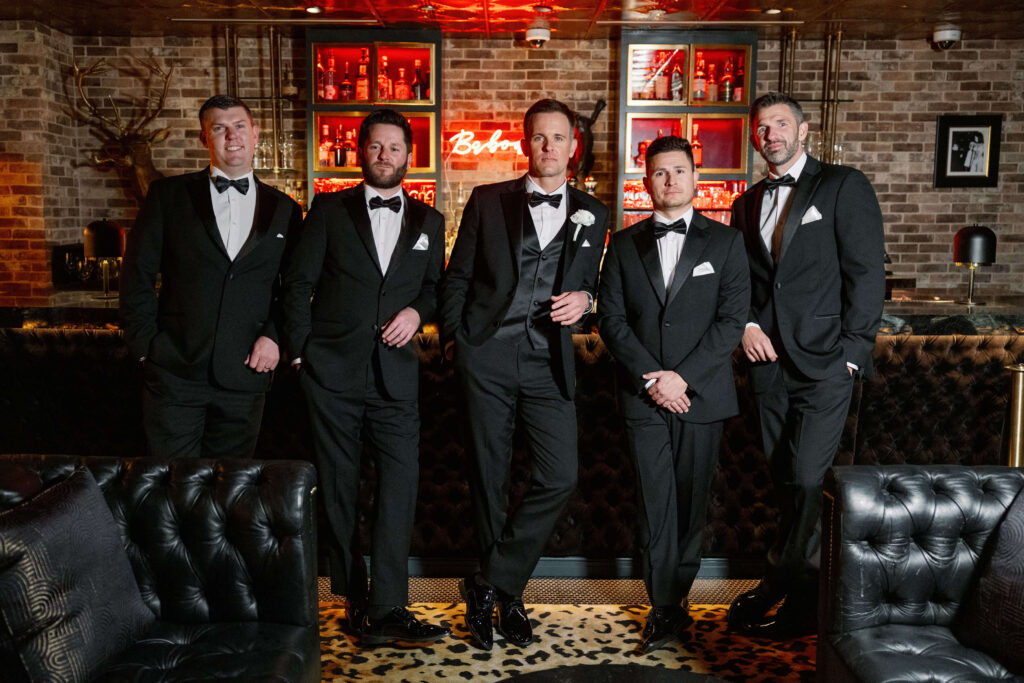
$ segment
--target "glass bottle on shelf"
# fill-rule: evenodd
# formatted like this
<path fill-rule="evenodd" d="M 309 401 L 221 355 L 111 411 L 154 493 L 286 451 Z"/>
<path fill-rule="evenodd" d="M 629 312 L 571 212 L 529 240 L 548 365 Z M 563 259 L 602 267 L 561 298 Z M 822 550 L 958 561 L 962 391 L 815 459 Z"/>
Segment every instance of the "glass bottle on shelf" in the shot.
<path fill-rule="evenodd" d="M 724 67 L 724 72 L 721 81 L 720 92 L 722 97 L 722 101 L 727 102 L 732 102 L 734 98 L 734 88 L 733 79 L 734 66 L 733 59 L 730 55 L 726 60 Z"/>
<path fill-rule="evenodd" d="M 398 100 L 407 100 L 411 99 L 411 89 L 408 82 L 405 77 L 405 67 L 399 67 L 398 72 L 398 78 L 394 83 L 394 97 Z"/>
<path fill-rule="evenodd" d="M 348 167 L 356 167 L 358 164 L 357 149 L 355 137 L 355 131 L 351 130 L 346 131 L 345 138 L 343 145 L 344 151 L 344 165 Z"/>
<path fill-rule="evenodd" d="M 692 100 L 705 100 L 707 97 L 707 85 L 705 69 L 705 64 L 702 52 L 697 52 L 696 59 L 696 68 L 694 74 Z"/>
<path fill-rule="evenodd" d="M 712 63 L 709 67 L 707 82 L 706 86 L 707 92 L 707 101 L 719 101 L 719 86 L 716 71 L 716 64 Z"/>
<path fill-rule="evenodd" d="M 332 149 L 334 166 L 337 167 L 343 167 L 345 160 L 345 153 L 343 139 L 343 129 L 341 124 L 339 124 L 336 129 L 336 135 Z"/>
<path fill-rule="evenodd" d="M 657 72 L 657 66 L 652 58 L 647 63 L 643 79 L 643 85 L 641 91 L 641 99 L 646 100 L 651 100 L 655 99 L 656 91 L 655 79 Z"/>
<path fill-rule="evenodd" d="M 414 73 L 411 88 L 411 99 L 420 100 L 427 99 L 426 85 L 421 73 L 421 60 L 417 58 L 414 62 Z"/>
<path fill-rule="evenodd" d="M 675 101 L 680 101 L 685 99 L 685 79 L 682 72 L 680 64 L 677 60 L 674 64 L 671 76 L 671 99 Z"/>
<path fill-rule="evenodd" d="M 382 54 L 380 70 L 378 76 L 377 100 L 385 100 L 394 99 L 393 92 L 393 84 L 388 72 L 388 56 Z"/>
<path fill-rule="evenodd" d="M 744 97 L 744 77 L 743 56 L 738 57 L 738 64 L 734 78 L 733 97 L 733 101 L 742 102 Z"/>
<path fill-rule="evenodd" d="M 358 64 L 357 76 L 355 86 L 355 100 L 366 101 L 370 99 L 370 79 L 368 74 L 369 58 L 369 52 L 368 48 L 363 48 L 362 55 Z"/>
<path fill-rule="evenodd" d="M 321 59 L 320 51 L 317 52 L 316 77 L 317 100 L 324 100 L 324 68 Z"/>
<path fill-rule="evenodd" d="M 430 75 L 429 64 L 425 74 L 425 99 L 430 99 L 431 95 L 431 85 L 430 87 L 431 79 Z"/>
<path fill-rule="evenodd" d="M 354 96 L 354 87 L 350 77 L 349 62 L 345 61 L 345 68 L 344 77 L 339 89 L 339 99 L 343 101 L 351 101 Z"/>
<path fill-rule="evenodd" d="M 327 68 L 324 73 L 324 92 L 323 99 L 327 101 L 333 101 L 338 99 L 337 75 L 335 59 L 333 55 L 329 55 L 328 59 Z"/>
<path fill-rule="evenodd" d="M 699 169 L 702 165 L 702 158 L 703 146 L 698 137 L 698 132 L 699 124 L 693 123 L 692 127 L 691 148 L 694 166 Z"/>
<path fill-rule="evenodd" d="M 655 87 L 655 99 L 660 100 L 670 100 L 670 85 L 669 60 L 665 52 L 659 52 L 655 68 L 655 77 L 654 81 Z"/>
<path fill-rule="evenodd" d="M 411 145 L 411 155 L 412 159 L 410 163 L 410 167 L 418 167 L 417 158 L 418 160 L 418 147 L 417 143 L 414 139 Z"/>
<path fill-rule="evenodd" d="M 332 141 L 330 135 L 329 125 L 325 123 L 321 127 L 321 131 L 318 158 L 319 165 L 323 168 L 331 167 Z"/>

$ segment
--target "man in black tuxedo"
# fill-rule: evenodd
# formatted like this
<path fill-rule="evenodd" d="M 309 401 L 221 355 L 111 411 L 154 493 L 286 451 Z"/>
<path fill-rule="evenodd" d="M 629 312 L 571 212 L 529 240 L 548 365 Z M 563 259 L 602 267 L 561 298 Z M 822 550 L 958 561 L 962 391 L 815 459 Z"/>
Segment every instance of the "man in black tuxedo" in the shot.
<path fill-rule="evenodd" d="M 637 469 L 643 570 L 651 607 L 638 649 L 642 654 L 663 645 L 691 623 L 685 600 L 699 569 L 707 499 L 718 457 L 723 420 L 738 412 L 731 357 L 741 338 L 750 300 L 749 272 L 741 234 L 692 210 L 698 179 L 689 142 L 679 137 L 662 137 L 647 148 L 644 184 L 653 201 L 654 215 L 612 236 L 602 269 L 598 307 L 600 336 L 617 360 L 617 383 L 630 449 Z"/>
<path fill-rule="evenodd" d="M 200 171 L 153 182 L 128 240 L 121 276 L 120 311 L 127 343 L 134 356 L 144 362 L 143 417 L 150 454 L 163 457 L 251 457 L 255 449 L 270 375 L 278 363 L 278 309 L 275 300 L 281 262 L 290 233 L 301 221 L 301 208 L 286 195 L 260 182 L 252 172 L 252 158 L 259 132 L 245 103 L 229 95 L 212 96 L 200 109 L 201 141 L 210 153 L 210 166 Z M 156 290 L 157 274 L 161 275 L 159 295 Z"/>
<path fill-rule="evenodd" d="M 769 165 L 770 177 L 753 186 L 732 204 L 732 224 L 743 232 L 751 273 L 752 297 L 742 348 L 750 364 L 751 381 L 758 400 L 763 442 L 781 511 L 777 539 L 768 556 L 768 572 L 757 588 L 736 598 L 729 611 L 729 627 L 749 634 L 785 638 L 812 632 L 816 629 L 819 529 L 823 478 L 837 451 L 849 405 L 854 372 L 869 378 L 872 372 L 872 354 L 884 297 L 884 237 L 881 211 L 873 189 L 864 174 L 849 167 L 824 164 L 804 153 L 801 145 L 809 130 L 799 103 L 784 94 L 769 93 L 752 102 L 750 113 L 752 143 Z M 770 607 L 785 597 L 785 601 L 773 618 L 764 617 Z"/>
<path fill-rule="evenodd" d="M 444 262 L 444 222 L 441 213 L 403 192 L 401 184 L 411 160 L 412 132 L 406 118 L 390 109 L 372 111 L 360 124 L 358 146 L 364 182 L 350 189 L 316 196 L 285 272 L 285 345 L 299 371 L 310 412 L 322 497 L 334 538 L 328 540 L 332 592 L 348 597 L 348 620 L 364 644 L 372 645 L 390 641 L 431 642 L 449 634 L 448 629 L 424 623 L 408 611 L 408 559 L 419 479 L 418 351 L 413 338 L 423 322 L 434 317 Z M 363 435 L 373 447 L 377 473 L 370 587 L 367 597 L 366 569 L 358 541 L 357 507 Z"/>
<path fill-rule="evenodd" d="M 497 604 L 499 632 L 518 646 L 532 642 L 532 627 L 520 596 L 577 481 L 577 422 L 573 399 L 575 382 L 574 353 L 570 327 L 592 309 L 600 260 L 608 229 L 608 211 L 602 203 L 566 184 L 568 164 L 576 148 L 573 113 L 563 103 L 549 99 L 537 102 L 525 113 L 522 150 L 529 160 L 528 174 L 520 179 L 475 188 L 466 206 L 442 289 L 442 335 L 447 346 L 454 342 L 455 366 L 465 395 L 473 469 L 471 485 L 481 550 L 480 571 L 459 584 L 467 604 L 466 623 L 477 644 L 488 650 L 493 644 L 492 615 Z M 525 428 L 533 460 L 531 484 L 515 514 L 508 515 L 507 489 L 517 414 Z"/>

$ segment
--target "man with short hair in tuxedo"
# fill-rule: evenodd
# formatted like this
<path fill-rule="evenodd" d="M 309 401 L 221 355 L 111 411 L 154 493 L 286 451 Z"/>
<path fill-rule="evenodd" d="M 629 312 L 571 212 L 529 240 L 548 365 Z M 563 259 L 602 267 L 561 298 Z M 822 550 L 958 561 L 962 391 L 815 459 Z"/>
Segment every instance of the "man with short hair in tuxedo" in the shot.
<path fill-rule="evenodd" d="M 804 153 L 802 146 L 809 128 L 799 104 L 786 94 L 768 93 L 755 100 L 750 107 L 751 141 L 768 164 L 770 177 L 752 186 L 732 206 L 732 225 L 743 232 L 750 266 L 752 293 L 749 314 L 742 342 L 758 404 L 763 443 L 780 508 L 777 540 L 768 553 L 766 576 L 755 589 L 738 597 L 729 609 L 729 628 L 750 634 L 787 639 L 816 631 L 822 481 L 836 454 L 848 411 L 855 372 L 871 378 L 872 355 L 884 298 L 884 237 L 881 211 L 873 189 L 864 174 L 850 167 L 822 163 Z M 764 616 L 782 598 L 785 602 L 771 618 Z"/>
<path fill-rule="evenodd" d="M 609 217 L 605 206 L 589 195 L 567 185 L 568 165 L 576 150 L 573 112 L 563 103 L 548 98 L 537 102 L 525 113 L 521 147 L 529 162 L 528 174 L 518 179 L 475 188 L 467 202 L 442 289 L 442 334 L 447 350 L 453 342 L 455 366 L 464 393 L 470 433 L 471 489 L 480 544 L 480 571 L 460 582 L 469 632 L 480 647 L 490 649 L 493 643 L 493 614 L 497 606 L 499 631 L 509 642 L 522 646 L 532 642 L 532 628 L 521 594 L 577 481 L 577 425 L 574 401 L 575 373 L 571 327 L 592 309 Z M 517 415 L 524 426 L 532 457 L 531 484 L 513 515 L 508 512 L 507 492 Z"/>
<path fill-rule="evenodd" d="M 692 209 L 698 181 L 689 141 L 671 136 L 657 139 L 647 148 L 644 184 L 653 202 L 653 215 L 612 236 L 602 269 L 598 307 L 600 336 L 616 359 L 619 402 L 625 420 L 629 447 L 636 467 L 643 575 L 652 606 L 637 650 L 646 653 L 677 637 L 691 623 L 686 598 L 699 570 L 707 500 L 717 462 L 724 420 L 738 412 L 731 358 L 741 338 L 750 300 L 749 272 L 741 233 L 703 216 Z"/>
<path fill-rule="evenodd" d="M 388 642 L 432 642 L 449 634 L 449 629 L 419 621 L 408 609 L 408 560 L 419 479 L 418 351 L 414 338 L 422 323 L 433 318 L 444 264 L 444 222 L 441 213 L 403 192 L 402 181 L 412 160 L 412 130 L 406 118 L 391 109 L 377 109 L 366 116 L 358 131 L 358 149 L 364 182 L 352 188 L 316 196 L 285 271 L 285 345 L 300 373 L 300 382 L 309 406 L 322 498 L 333 536 L 328 541 L 332 593 L 348 597 L 348 623 L 364 645 Z M 377 476 L 369 590 L 367 595 L 366 568 L 358 541 L 358 497 L 363 436 L 373 447 Z"/>
<path fill-rule="evenodd" d="M 279 308 L 275 302 L 280 266 L 290 232 L 301 223 L 301 208 L 284 194 L 256 179 L 251 164 L 259 130 L 246 103 L 229 95 L 215 95 L 200 107 L 200 141 L 209 150 L 210 165 L 201 171 L 157 180 L 151 186 L 128 241 L 121 273 L 120 310 L 126 342 L 136 358 L 144 362 L 143 421 L 150 454 L 162 457 L 251 457 L 255 451 L 267 389 L 279 358 L 278 340 Z M 160 275 L 159 295 L 155 286 Z"/>

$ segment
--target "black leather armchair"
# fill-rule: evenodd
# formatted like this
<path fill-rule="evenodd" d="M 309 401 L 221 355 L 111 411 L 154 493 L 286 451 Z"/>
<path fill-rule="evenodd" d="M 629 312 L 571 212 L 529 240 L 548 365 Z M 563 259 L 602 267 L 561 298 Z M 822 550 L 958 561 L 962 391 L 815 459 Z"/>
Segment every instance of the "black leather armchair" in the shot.
<path fill-rule="evenodd" d="M 952 628 L 966 592 L 977 580 L 978 562 L 1011 501 L 1024 486 L 1024 470 L 1009 467 L 903 466 L 854 466 L 833 468 L 826 480 L 821 563 L 820 624 L 817 660 L 817 679 L 824 682 L 967 681 L 1020 680 L 988 655 L 959 643 Z"/>
<path fill-rule="evenodd" d="M 129 459 L 40 455 L 0 455 L 0 511 L 14 506 L 70 475 L 78 464 L 85 464 L 95 477 L 119 527 L 143 599 L 158 618 L 141 639 L 108 664 L 98 681 L 179 680 L 211 680 L 305 682 L 320 681 L 314 490 L 315 468 L 303 461 Z"/>

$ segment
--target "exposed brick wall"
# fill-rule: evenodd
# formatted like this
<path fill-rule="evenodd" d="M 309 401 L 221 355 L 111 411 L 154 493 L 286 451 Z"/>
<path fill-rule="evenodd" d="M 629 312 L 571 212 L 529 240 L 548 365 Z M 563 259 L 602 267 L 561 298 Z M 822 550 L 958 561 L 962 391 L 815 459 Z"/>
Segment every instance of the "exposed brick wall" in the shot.
<path fill-rule="evenodd" d="M 39 159 L 28 159 L 22 154 L 0 152 L 0 305 L 26 306 L 47 304 L 50 288 L 49 260 L 45 240 L 45 222 L 43 214 L 43 181 L 42 164 Z"/>

